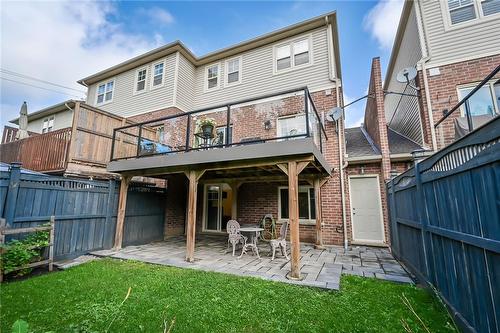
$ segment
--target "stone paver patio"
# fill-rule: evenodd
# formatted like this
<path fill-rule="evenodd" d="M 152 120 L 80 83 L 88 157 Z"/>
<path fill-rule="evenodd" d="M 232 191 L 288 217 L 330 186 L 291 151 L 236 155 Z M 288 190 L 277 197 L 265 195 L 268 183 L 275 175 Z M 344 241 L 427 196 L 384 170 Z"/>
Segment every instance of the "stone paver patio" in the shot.
<path fill-rule="evenodd" d="M 329 246 L 324 250 L 315 249 L 311 244 L 301 244 L 301 267 L 302 281 L 288 280 L 287 275 L 290 269 L 290 262 L 277 253 L 275 260 L 271 261 L 269 245 L 264 241 L 259 242 L 260 259 L 251 254 L 246 254 L 239 260 L 238 255 L 242 252 L 237 250 L 237 255 L 233 257 L 230 250 L 226 253 L 226 239 L 219 236 L 213 236 L 197 235 L 195 246 L 195 263 L 189 263 L 185 261 L 185 237 L 170 238 L 166 241 L 137 246 L 128 246 L 118 251 L 108 250 L 97 251 L 90 253 L 97 256 L 104 256 L 121 259 L 131 259 L 156 264 L 226 273 L 242 276 L 250 276 L 293 284 L 339 290 L 340 274 L 349 274 L 406 283 L 414 283 L 407 273 L 393 257 L 387 248 L 355 246 L 346 251 L 341 246 Z"/>

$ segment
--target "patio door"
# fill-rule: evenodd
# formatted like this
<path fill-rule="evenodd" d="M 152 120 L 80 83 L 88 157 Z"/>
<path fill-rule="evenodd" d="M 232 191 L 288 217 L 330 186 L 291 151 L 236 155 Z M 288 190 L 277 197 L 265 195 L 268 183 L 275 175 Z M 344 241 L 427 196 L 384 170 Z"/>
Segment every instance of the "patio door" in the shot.
<path fill-rule="evenodd" d="M 226 184 L 206 184 L 204 190 L 204 231 L 219 232 L 225 231 L 227 222 L 231 219 L 232 195 L 230 186 Z"/>

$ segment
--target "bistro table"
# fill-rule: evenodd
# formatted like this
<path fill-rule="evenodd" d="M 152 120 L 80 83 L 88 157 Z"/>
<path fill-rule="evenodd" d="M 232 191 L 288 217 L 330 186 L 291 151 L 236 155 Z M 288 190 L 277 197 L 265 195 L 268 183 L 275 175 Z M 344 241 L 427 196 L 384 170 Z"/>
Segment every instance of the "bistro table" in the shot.
<path fill-rule="evenodd" d="M 241 255 L 238 257 L 240 258 L 245 254 L 246 254 L 248 249 L 250 249 L 257 254 L 257 258 L 261 259 L 260 258 L 257 245 L 257 240 L 261 231 L 264 231 L 264 229 L 259 227 L 242 227 L 238 230 L 241 232 L 250 234 L 250 241 L 246 243 L 243 247 Z"/>

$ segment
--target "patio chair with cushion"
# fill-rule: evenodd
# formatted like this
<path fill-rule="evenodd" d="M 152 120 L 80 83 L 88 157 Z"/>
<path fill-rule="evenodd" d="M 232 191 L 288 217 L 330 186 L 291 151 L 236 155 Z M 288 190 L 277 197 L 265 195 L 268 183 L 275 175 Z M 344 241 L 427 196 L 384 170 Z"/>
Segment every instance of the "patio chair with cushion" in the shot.
<path fill-rule="evenodd" d="M 272 257 L 271 261 L 273 261 L 275 257 L 275 252 L 277 247 L 280 247 L 283 257 L 284 255 L 287 260 L 289 260 L 289 258 L 287 254 L 286 245 L 286 236 L 288 229 L 288 222 L 283 222 L 280 228 L 280 234 L 279 238 L 270 240 L 270 244 L 272 252 Z"/>
<path fill-rule="evenodd" d="M 227 227 L 226 227 L 228 235 L 228 247 L 227 249 L 229 249 L 229 244 L 232 244 L 233 249 L 232 253 L 233 257 L 235 254 L 236 244 L 241 243 L 243 247 L 246 243 L 247 239 L 247 237 L 242 235 L 240 232 L 240 224 L 235 220 L 229 220 L 227 223 Z"/>

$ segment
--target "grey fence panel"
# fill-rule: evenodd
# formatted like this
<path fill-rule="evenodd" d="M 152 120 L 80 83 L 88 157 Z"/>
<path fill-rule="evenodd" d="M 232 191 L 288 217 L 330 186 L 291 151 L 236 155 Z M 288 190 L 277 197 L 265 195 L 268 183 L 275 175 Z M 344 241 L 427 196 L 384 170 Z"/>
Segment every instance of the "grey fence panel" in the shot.
<path fill-rule="evenodd" d="M 395 178 L 387 185 L 390 214 L 391 237 L 393 253 L 423 282 L 436 288 L 462 328 L 472 332 L 500 332 L 500 117 L 496 119 L 423 161 L 407 172 Z"/>
<path fill-rule="evenodd" d="M 19 168 L 15 166 L 10 172 L 1 172 L 0 177 L 0 190 L 1 216 L 6 218 L 7 225 L 12 228 L 30 227 L 46 223 L 53 214 L 56 222 L 55 229 L 55 257 L 59 259 L 77 256 L 93 250 L 108 249 L 113 246 L 116 225 L 119 185 L 114 181 L 92 181 L 71 179 L 44 175 L 28 174 L 19 172 Z M 142 244 L 163 238 L 163 228 L 165 196 L 164 191 L 149 187 L 132 186 L 128 195 L 126 216 L 124 222 L 125 236 L 125 244 Z"/>

